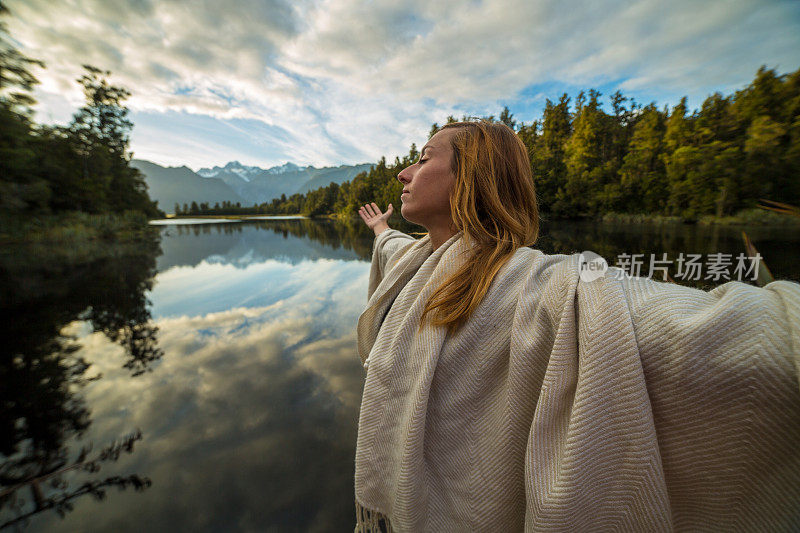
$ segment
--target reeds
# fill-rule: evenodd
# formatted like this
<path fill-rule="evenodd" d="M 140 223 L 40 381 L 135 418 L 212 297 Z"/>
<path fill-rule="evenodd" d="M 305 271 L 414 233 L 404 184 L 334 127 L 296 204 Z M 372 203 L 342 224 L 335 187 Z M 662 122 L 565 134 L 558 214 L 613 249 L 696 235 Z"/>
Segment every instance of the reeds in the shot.
<path fill-rule="evenodd" d="M 800 208 L 789 204 L 763 199 L 759 199 L 761 203 L 758 207 L 765 210 L 771 211 L 796 218 L 800 218 Z M 767 266 L 766 262 L 762 259 L 758 268 L 756 283 L 762 287 L 775 280 Z M 751 257 L 756 257 L 758 252 L 755 246 L 743 230 L 742 235 L 747 255 Z"/>

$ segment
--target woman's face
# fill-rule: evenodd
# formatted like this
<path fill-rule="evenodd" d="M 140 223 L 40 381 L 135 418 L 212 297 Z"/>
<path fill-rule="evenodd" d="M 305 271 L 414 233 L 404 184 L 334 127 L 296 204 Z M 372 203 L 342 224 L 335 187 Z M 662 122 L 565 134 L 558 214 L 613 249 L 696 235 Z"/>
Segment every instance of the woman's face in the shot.
<path fill-rule="evenodd" d="M 404 219 L 423 226 L 430 232 L 432 227 L 442 226 L 446 228 L 451 224 L 450 195 L 455 182 L 455 176 L 451 167 L 453 155 L 450 139 L 456 132 L 455 128 L 441 130 L 434 135 L 421 150 L 419 160 L 399 173 L 398 178 L 404 185 L 404 191 L 401 197 L 401 213 Z"/>

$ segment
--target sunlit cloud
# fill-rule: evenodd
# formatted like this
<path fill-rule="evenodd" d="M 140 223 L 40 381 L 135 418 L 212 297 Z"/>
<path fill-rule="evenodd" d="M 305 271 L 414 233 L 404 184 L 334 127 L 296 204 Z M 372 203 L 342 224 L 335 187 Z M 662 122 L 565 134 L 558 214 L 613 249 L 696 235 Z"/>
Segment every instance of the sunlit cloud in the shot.
<path fill-rule="evenodd" d="M 673 105 L 686 94 L 695 108 L 714 91 L 730 92 L 749 83 L 762 63 L 784 73 L 800 67 L 800 4 L 794 1 L 658 2 L 654 0 L 570 3 L 543 1 L 413 2 L 334 0 L 297 2 L 242 0 L 232 3 L 124 0 L 84 0 L 70 4 L 33 0 L 11 0 L 9 27 L 27 54 L 45 60 L 49 67 L 40 73 L 40 115 L 68 120 L 67 110 L 81 104 L 81 94 L 76 82 L 82 62 L 113 70 L 113 81 L 131 89 L 132 118 L 145 125 L 143 134 L 133 133 L 133 149 L 139 157 L 175 164 L 179 159 L 195 169 L 239 158 L 243 163 L 267 166 L 288 161 L 317 165 L 368 162 L 404 154 L 411 142 L 423 142 L 432 122 L 441 122 L 449 115 L 496 113 L 506 104 L 526 123 L 538 118 L 545 98 L 558 99 L 557 88 L 600 88 L 607 94 L 619 88 L 639 101 Z M 252 135 L 235 134 L 230 141 L 202 131 L 187 131 L 179 125 L 194 121 L 193 116 L 211 117 L 223 132 L 236 126 Z"/>
<path fill-rule="evenodd" d="M 187 313 L 155 320 L 158 346 L 165 352 L 152 371 L 132 379 L 123 366 L 125 351 L 100 333 L 92 333 L 87 322 L 74 321 L 62 331 L 77 336 L 83 348 L 76 353 L 91 362 L 89 374 L 103 374 L 83 392 L 96 422 L 79 441 L 105 444 L 140 427 L 144 436 L 133 454 L 104 469 L 103 475 L 137 473 L 153 480 L 153 486 L 142 494 L 114 495 L 97 514 L 89 504 L 80 505 L 63 521 L 51 515 L 39 523 L 66 530 L 91 522 L 97 529 L 109 528 L 119 520 L 130 520 L 130 505 L 147 506 L 148 512 L 137 527 L 208 527 L 214 517 L 222 522 L 239 520 L 243 529 L 257 529 L 265 524 L 281 524 L 279 515 L 291 502 L 300 502 L 314 513 L 304 519 L 327 524 L 345 522 L 350 518 L 349 494 L 342 494 L 340 487 L 352 478 L 352 459 L 363 374 L 356 348 L 355 323 L 366 300 L 363 261 L 360 274 L 338 261 L 320 261 L 294 266 L 308 282 L 308 288 L 267 306 L 231 308 L 216 312 Z M 225 272 L 229 289 L 237 284 L 229 276 L 276 274 L 282 265 L 272 264 L 263 270 L 233 269 Z M 225 266 L 204 264 L 194 270 L 196 285 L 205 285 L 204 269 Z M 184 272 L 177 268 L 169 272 L 168 284 L 180 284 Z M 324 290 L 327 283 L 315 283 L 322 275 L 340 285 L 334 290 Z M 342 271 L 338 277 L 331 267 Z"/>
<path fill-rule="evenodd" d="M 155 318 L 182 316 L 189 310 L 192 316 L 205 317 L 224 310 L 243 307 L 263 307 L 278 304 L 291 308 L 294 302 L 302 302 L 305 313 L 319 313 L 323 308 L 336 306 L 337 312 L 331 315 L 331 320 L 355 311 L 366 304 L 366 294 L 362 287 L 366 286 L 369 267 L 367 262 L 323 259 L 294 264 L 273 259 L 246 265 L 242 268 L 226 262 L 215 262 L 212 256 L 193 267 L 174 267 L 157 275 L 151 297 L 154 302 L 152 312 Z M 341 294 L 349 294 L 350 298 L 343 300 Z"/>

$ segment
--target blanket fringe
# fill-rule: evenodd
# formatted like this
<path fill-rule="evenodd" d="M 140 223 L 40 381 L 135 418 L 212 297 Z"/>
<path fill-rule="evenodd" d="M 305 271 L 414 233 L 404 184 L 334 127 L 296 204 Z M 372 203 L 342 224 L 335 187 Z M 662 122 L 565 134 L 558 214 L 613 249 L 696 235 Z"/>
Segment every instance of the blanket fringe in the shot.
<path fill-rule="evenodd" d="M 357 500 L 355 501 L 356 513 L 356 525 L 353 533 L 394 533 L 388 518 L 380 512 L 371 510 L 364 507 Z"/>

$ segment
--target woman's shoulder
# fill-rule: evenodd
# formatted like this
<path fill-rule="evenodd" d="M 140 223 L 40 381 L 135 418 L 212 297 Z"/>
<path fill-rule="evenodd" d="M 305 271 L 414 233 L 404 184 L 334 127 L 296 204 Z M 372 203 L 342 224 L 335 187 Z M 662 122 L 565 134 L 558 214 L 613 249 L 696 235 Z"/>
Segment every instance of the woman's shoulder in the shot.
<path fill-rule="evenodd" d="M 547 286 L 555 286 L 559 293 L 567 289 L 576 282 L 579 270 L 579 254 L 547 254 L 538 249 L 530 247 L 519 247 L 499 271 L 493 283 L 498 290 L 509 291 L 514 291 L 519 294 L 533 290 L 537 291 Z"/>
<path fill-rule="evenodd" d="M 580 254 L 547 254 L 536 248 L 524 246 L 517 249 L 504 268 L 508 271 L 517 275 L 525 273 L 527 277 L 550 277 L 554 275 L 562 276 L 568 273 L 577 273 L 580 265 Z"/>

